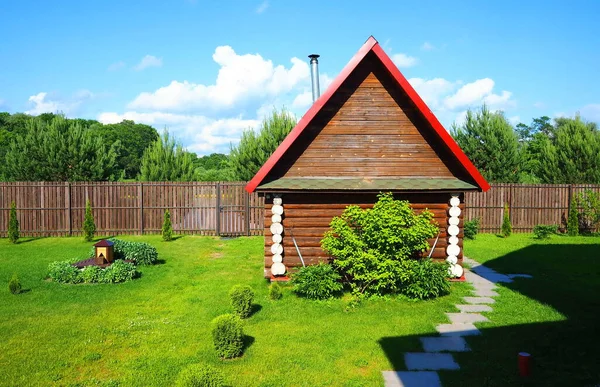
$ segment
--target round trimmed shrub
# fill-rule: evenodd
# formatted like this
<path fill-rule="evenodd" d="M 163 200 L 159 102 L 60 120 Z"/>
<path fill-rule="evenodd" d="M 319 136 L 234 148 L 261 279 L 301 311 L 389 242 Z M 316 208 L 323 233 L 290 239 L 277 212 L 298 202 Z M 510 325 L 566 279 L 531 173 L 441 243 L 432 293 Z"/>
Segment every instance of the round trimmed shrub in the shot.
<path fill-rule="evenodd" d="M 66 261 L 58 261 L 50 263 L 48 276 L 54 281 L 59 283 L 68 284 L 66 283 L 75 284 L 82 282 L 82 277 L 79 270 L 68 262 Z"/>
<path fill-rule="evenodd" d="M 238 316 L 231 314 L 225 314 L 215 318 L 212 322 L 212 335 L 214 347 L 219 357 L 228 359 L 237 357 L 241 355 L 243 351 L 243 343 L 244 337 L 242 320 Z"/>
<path fill-rule="evenodd" d="M 339 282 L 341 277 L 330 264 L 322 263 L 315 265 L 303 267 L 295 273 L 291 275 L 291 282 L 293 286 L 292 290 L 299 295 L 311 299 L 328 299 L 333 297 L 342 291 L 343 285 Z"/>
<path fill-rule="evenodd" d="M 231 305 L 235 313 L 241 318 L 246 318 L 250 316 L 252 309 L 252 304 L 254 297 L 254 292 L 250 286 L 244 285 L 236 285 L 231 289 L 229 294 L 230 298 Z"/>
<path fill-rule="evenodd" d="M 16 273 L 14 273 L 8 284 L 9 290 L 12 294 L 19 294 L 21 291 L 22 287 L 20 282 Z"/>
<path fill-rule="evenodd" d="M 212 366 L 208 365 L 195 364 L 187 367 L 180 372 L 176 384 L 177 387 L 220 387 L 225 386 L 223 375 L 219 370 Z"/>
<path fill-rule="evenodd" d="M 268 292 L 268 295 L 271 300 L 278 300 L 282 298 L 283 294 L 282 288 L 279 284 L 278 282 L 274 282 L 270 284 Z"/>

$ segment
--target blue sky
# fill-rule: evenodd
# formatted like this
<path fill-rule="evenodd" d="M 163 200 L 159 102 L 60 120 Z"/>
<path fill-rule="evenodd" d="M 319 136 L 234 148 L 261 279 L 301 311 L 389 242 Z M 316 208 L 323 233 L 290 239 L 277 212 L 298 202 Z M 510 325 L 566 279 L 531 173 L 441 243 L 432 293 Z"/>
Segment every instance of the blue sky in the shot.
<path fill-rule="evenodd" d="M 310 105 L 310 81 L 307 54 L 321 53 L 320 66 L 322 89 L 328 85 L 371 34 L 376 38 L 447 128 L 456 120 L 460 121 L 468 108 L 476 108 L 485 102 L 493 109 L 503 110 L 512 121 L 529 123 L 533 117 L 580 114 L 587 120 L 600 122 L 600 24 L 596 21 L 600 11 L 599 1 L 475 1 L 453 2 L 429 1 L 225 1 L 211 2 L 199 0 L 54 1 L 0 0 L 0 111 L 38 113 L 61 111 L 71 117 L 85 117 L 113 123 L 124 118 L 147 123 L 160 129 L 167 127 L 191 150 L 200 154 L 229 151 L 229 144 L 237 142 L 243 129 L 256 126 L 260 119 L 274 107 L 286 106 L 300 117 Z"/>

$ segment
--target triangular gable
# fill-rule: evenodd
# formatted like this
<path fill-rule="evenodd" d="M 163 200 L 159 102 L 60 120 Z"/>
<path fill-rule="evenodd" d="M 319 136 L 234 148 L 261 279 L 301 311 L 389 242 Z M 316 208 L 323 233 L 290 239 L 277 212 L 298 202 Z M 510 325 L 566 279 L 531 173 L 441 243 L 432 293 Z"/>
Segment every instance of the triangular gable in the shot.
<path fill-rule="evenodd" d="M 344 83 L 371 52 L 381 63 L 393 79 L 395 84 L 407 97 L 432 130 L 438 141 L 462 168 L 471 181 L 481 190 L 485 191 L 489 189 L 489 185 L 458 145 L 433 114 L 374 38 L 370 37 L 337 77 L 323 95 L 315 101 L 311 107 L 271 156 L 245 188 L 248 192 L 252 192 L 265 181 L 265 179 L 274 169 L 306 129 L 337 92 Z"/>

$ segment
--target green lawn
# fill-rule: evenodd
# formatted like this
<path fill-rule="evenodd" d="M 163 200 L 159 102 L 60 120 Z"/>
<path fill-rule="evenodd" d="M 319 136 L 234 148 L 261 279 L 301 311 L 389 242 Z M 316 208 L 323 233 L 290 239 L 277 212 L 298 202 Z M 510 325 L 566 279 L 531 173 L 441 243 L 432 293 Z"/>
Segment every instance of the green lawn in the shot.
<path fill-rule="evenodd" d="M 201 362 L 212 364 L 221 369 L 232 386 L 375 386 L 382 385 L 381 371 L 403 367 L 402 355 L 405 351 L 420 351 L 419 335 L 434 334 L 434 326 L 445 320 L 444 314 L 469 291 L 466 284 L 453 284 L 451 295 L 433 301 L 411 302 L 399 299 L 369 301 L 348 312 L 346 298 L 323 302 L 317 302 L 296 298 L 287 288 L 282 301 L 270 301 L 267 297 L 267 284 L 262 277 L 263 257 L 263 237 L 222 240 L 217 238 L 185 236 L 172 242 L 162 242 L 159 236 L 123 237 L 123 239 L 150 242 L 158 248 L 162 264 L 142 268 L 142 277 L 132 282 L 114 285 L 61 285 L 44 280 L 48 263 L 84 255 L 91 245 L 78 238 L 25 239 L 17 245 L 10 245 L 6 239 L 0 240 L 0 385 L 75 385 L 170 386 L 185 365 Z M 255 288 L 258 310 L 246 323 L 248 346 L 243 358 L 222 362 L 215 357 L 210 338 L 209 322 L 218 315 L 229 312 L 227 293 L 234 284 L 247 284 Z M 16 296 L 9 293 L 6 285 L 13 272 L 17 272 L 27 292 Z"/>
<path fill-rule="evenodd" d="M 492 322 L 476 324 L 483 333 L 481 337 L 469 337 L 468 341 L 474 351 L 454 356 L 463 369 L 459 372 L 442 372 L 443 385 L 456 386 L 512 386 L 525 385 L 548 386 L 600 386 L 600 332 L 599 326 L 600 304 L 600 237 L 579 237 L 553 236 L 550 240 L 538 241 L 529 234 L 518 234 L 505 239 L 490 235 L 478 235 L 476 240 L 464 242 L 466 255 L 502 273 L 524 273 L 533 275 L 534 279 L 516 279 L 514 283 L 500 286 L 499 293 L 493 312 L 485 314 Z M 517 355 L 522 350 L 533 355 L 533 374 L 529 380 L 522 380 L 517 374 Z"/>

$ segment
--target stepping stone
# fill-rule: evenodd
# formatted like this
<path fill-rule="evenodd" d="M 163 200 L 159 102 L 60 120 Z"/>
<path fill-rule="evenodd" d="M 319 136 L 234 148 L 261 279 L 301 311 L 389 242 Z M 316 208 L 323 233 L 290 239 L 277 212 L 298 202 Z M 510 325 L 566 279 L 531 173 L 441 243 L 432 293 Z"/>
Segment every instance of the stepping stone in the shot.
<path fill-rule="evenodd" d="M 478 297 L 494 297 L 499 295 L 498 293 L 492 290 L 488 289 L 477 289 L 474 291 L 474 295 Z"/>
<path fill-rule="evenodd" d="M 426 337 L 420 338 L 424 351 L 429 352 L 440 352 L 444 351 L 461 352 L 471 351 L 470 350 L 465 339 L 459 336 L 450 336 L 446 337 Z"/>
<path fill-rule="evenodd" d="M 405 353 L 404 357 L 406 366 L 408 370 L 457 370 L 461 368 L 458 365 L 451 354 L 445 353 Z"/>
<path fill-rule="evenodd" d="M 440 324 L 435 327 L 436 331 L 440 333 L 443 337 L 454 336 L 473 336 L 482 334 L 472 323 L 464 323 L 462 324 Z"/>
<path fill-rule="evenodd" d="M 533 276 L 528 274 L 507 274 L 508 277 L 512 279 L 517 278 L 525 278 L 529 279 L 534 277 Z"/>
<path fill-rule="evenodd" d="M 454 305 L 463 313 L 471 313 L 476 312 L 474 313 L 485 312 L 490 312 L 494 310 L 488 305 L 482 304 L 465 304 L 463 305 Z"/>
<path fill-rule="evenodd" d="M 463 297 L 463 300 L 468 303 L 473 304 L 491 304 L 495 303 L 495 300 L 489 297 Z"/>
<path fill-rule="evenodd" d="M 452 324 L 461 324 L 481 322 L 487 322 L 490 320 L 483 315 L 476 313 L 445 313 L 448 317 Z"/>
<path fill-rule="evenodd" d="M 440 379 L 436 371 L 382 371 L 385 387 L 442 387 Z"/>
<path fill-rule="evenodd" d="M 478 290 L 487 291 L 491 291 L 495 289 L 496 289 L 497 286 L 493 283 L 489 282 L 490 283 L 471 282 L 471 284 L 475 290 L 480 291 Z"/>

